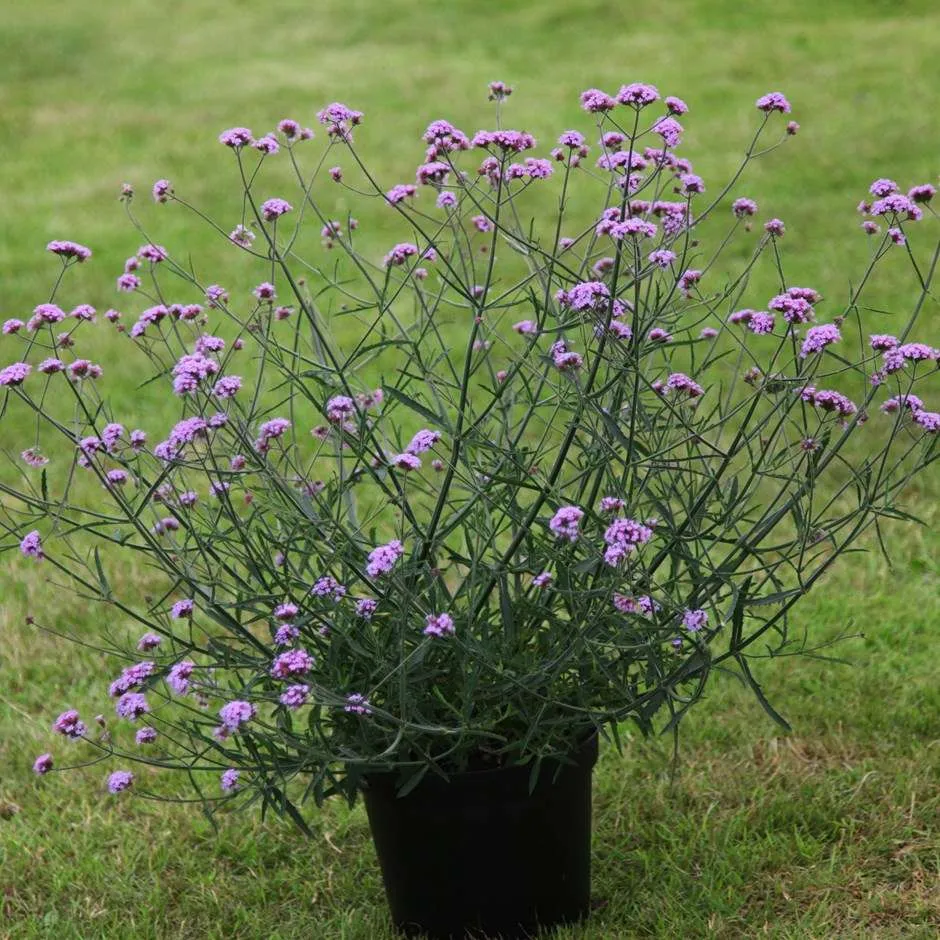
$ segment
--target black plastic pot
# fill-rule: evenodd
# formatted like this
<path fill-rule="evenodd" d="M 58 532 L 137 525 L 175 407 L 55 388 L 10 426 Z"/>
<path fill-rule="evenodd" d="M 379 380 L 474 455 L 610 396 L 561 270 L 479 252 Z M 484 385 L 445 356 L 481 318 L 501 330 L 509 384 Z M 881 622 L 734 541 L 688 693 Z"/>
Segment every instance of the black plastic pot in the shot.
<path fill-rule="evenodd" d="M 403 798 L 396 795 L 398 776 L 392 772 L 366 776 L 363 794 L 393 920 L 406 937 L 426 934 L 433 940 L 463 940 L 467 938 L 526 938 L 535 936 L 539 928 L 578 921 L 588 915 L 590 896 L 591 778 L 598 751 L 596 734 L 572 756 L 574 763 L 543 762 L 533 793 L 529 792 L 530 767 L 522 766 L 452 775 L 448 780 L 429 774 Z"/>

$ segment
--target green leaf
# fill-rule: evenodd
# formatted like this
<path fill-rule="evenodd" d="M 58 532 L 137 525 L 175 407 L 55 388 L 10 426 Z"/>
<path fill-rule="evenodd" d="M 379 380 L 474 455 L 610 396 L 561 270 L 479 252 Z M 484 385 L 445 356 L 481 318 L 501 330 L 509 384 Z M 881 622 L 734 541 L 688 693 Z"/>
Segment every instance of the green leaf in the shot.
<path fill-rule="evenodd" d="M 384 392 L 404 405 L 422 416 L 438 425 L 443 425 L 449 432 L 451 429 L 450 424 L 446 416 L 437 415 L 427 407 L 393 386 L 385 386 Z"/>
<path fill-rule="evenodd" d="M 775 710 L 766 697 L 761 687 L 752 674 L 744 656 L 739 653 L 734 656 L 742 671 L 744 678 L 755 694 L 759 702 L 766 712 L 773 720 L 787 731 L 792 731 L 791 725 Z"/>
<path fill-rule="evenodd" d="M 93 552 L 95 564 L 99 581 L 101 593 L 106 599 L 111 600 L 113 595 L 110 585 L 106 577 L 101 561 L 98 547 L 96 546 Z"/>

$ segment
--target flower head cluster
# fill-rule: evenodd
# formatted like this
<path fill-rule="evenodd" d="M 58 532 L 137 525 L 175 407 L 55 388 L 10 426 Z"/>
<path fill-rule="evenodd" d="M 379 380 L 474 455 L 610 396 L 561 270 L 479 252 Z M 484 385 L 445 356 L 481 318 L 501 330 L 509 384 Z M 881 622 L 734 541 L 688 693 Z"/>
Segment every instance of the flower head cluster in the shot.
<path fill-rule="evenodd" d="M 650 540 L 653 536 L 653 529 L 649 526 L 632 519 L 624 518 L 615 519 L 605 532 L 604 539 L 607 546 L 604 555 L 605 562 L 610 566 L 616 566 L 635 550 Z"/>
<path fill-rule="evenodd" d="M 373 578 L 390 573 L 392 569 L 404 553 L 404 549 L 401 542 L 397 539 L 373 549 L 369 554 L 366 572 L 369 577 Z"/>

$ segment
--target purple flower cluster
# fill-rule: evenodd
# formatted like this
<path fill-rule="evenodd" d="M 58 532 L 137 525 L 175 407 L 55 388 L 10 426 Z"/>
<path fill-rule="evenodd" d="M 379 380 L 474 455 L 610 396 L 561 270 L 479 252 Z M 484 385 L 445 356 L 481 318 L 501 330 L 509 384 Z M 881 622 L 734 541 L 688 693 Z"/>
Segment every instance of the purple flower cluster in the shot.
<path fill-rule="evenodd" d="M 134 774 L 129 771 L 120 770 L 111 773 L 108 779 L 107 784 L 108 791 L 112 794 L 116 794 L 129 788 L 133 785 L 134 779 Z"/>
<path fill-rule="evenodd" d="M 624 518 L 618 518 L 605 530 L 604 539 L 607 546 L 604 555 L 605 562 L 610 566 L 616 566 L 632 552 L 650 540 L 654 534 L 651 527 L 632 519 Z"/>
<path fill-rule="evenodd" d="M 276 678 L 283 679 L 306 674 L 314 668 L 314 658 L 302 647 L 279 654 L 272 663 L 270 673 Z"/>
<path fill-rule="evenodd" d="M 800 357 L 804 358 L 814 353 L 820 352 L 829 345 L 841 341 L 842 337 L 838 328 L 833 324 L 824 324 L 810 328 L 807 332 L 800 350 Z"/>
<path fill-rule="evenodd" d="M 222 727 L 226 732 L 233 733 L 237 732 L 241 726 L 255 717 L 257 708 L 252 703 L 241 700 L 234 700 L 225 704 L 218 712 Z"/>
<path fill-rule="evenodd" d="M 843 418 L 849 417 L 857 412 L 857 407 L 852 401 L 839 392 L 828 390 L 819 390 L 812 386 L 807 386 L 801 392 L 801 398 L 809 404 L 826 412 L 834 413 Z"/>
<path fill-rule="evenodd" d="M 373 578 L 390 573 L 390 572 L 404 552 L 404 548 L 399 540 L 395 539 L 372 550 L 369 554 L 366 572 L 369 577 Z"/>
<path fill-rule="evenodd" d="M 346 696 L 346 701 L 344 707 L 344 712 L 355 714 L 362 716 L 367 716 L 372 714 L 372 708 L 367 698 L 360 693 L 351 693 Z"/>
<path fill-rule="evenodd" d="M 80 716 L 77 710 L 72 709 L 64 712 L 59 715 L 52 726 L 52 730 L 57 733 L 73 739 L 77 739 L 83 737 L 87 731 L 86 725 L 80 720 Z"/>
<path fill-rule="evenodd" d="M 47 243 L 46 250 L 62 258 L 66 261 L 74 260 L 79 263 L 86 261 L 92 256 L 92 251 L 87 247 L 73 241 L 65 240 L 54 240 Z"/>
<path fill-rule="evenodd" d="M 565 506 L 558 509 L 549 522 L 549 527 L 558 539 L 569 541 L 573 543 L 577 541 L 580 535 L 579 527 L 584 514 L 583 510 L 575 506 Z"/>
<path fill-rule="evenodd" d="M 426 625 L 423 631 L 425 636 L 442 637 L 446 635 L 453 635 L 455 631 L 454 621 L 448 613 L 440 613 L 438 614 L 429 614 L 426 618 Z"/>
<path fill-rule="evenodd" d="M 310 689 L 308 685 L 304 684 L 294 684 L 285 689 L 279 697 L 279 702 L 289 709 L 295 710 L 305 705 L 309 698 Z"/>

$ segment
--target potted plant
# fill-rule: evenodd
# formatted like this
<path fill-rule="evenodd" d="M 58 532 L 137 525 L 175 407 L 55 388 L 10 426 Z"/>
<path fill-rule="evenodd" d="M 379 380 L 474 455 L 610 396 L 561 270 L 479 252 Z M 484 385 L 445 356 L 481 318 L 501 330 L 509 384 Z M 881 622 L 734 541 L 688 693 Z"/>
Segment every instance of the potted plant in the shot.
<path fill-rule="evenodd" d="M 500 121 L 509 87 L 495 82 L 496 128 L 469 135 L 442 119 L 428 124 L 414 183 L 383 184 L 358 150 L 363 114 L 339 103 L 320 110 L 318 135 L 291 118 L 263 136 L 235 127 L 218 137 L 239 189 L 229 220 L 210 220 L 161 179 L 152 199 L 211 226 L 232 258 L 224 274 L 151 237 L 135 213 L 131 186 L 121 195 L 142 242 L 116 277 L 129 309 L 100 313 L 69 293 L 69 271 L 92 256 L 80 242 L 49 243 L 62 265 L 50 300 L 3 326 L 3 437 L 29 429 L 16 469 L 2 478 L 5 543 L 97 599 L 133 641 L 110 648 L 123 664 L 102 680 L 117 716 L 95 724 L 66 708 L 53 729 L 92 748 L 92 760 L 117 760 L 107 788 L 159 790 L 159 777 L 131 766 L 185 771 L 209 808 L 259 801 L 305 828 L 303 805 L 364 794 L 396 924 L 443 938 L 477 931 L 512 936 L 585 916 L 589 901 L 590 781 L 600 733 L 618 745 L 618 724 L 632 721 L 645 733 L 676 728 L 718 669 L 735 673 L 780 724 L 753 671 L 753 657 L 799 651 L 789 612 L 841 555 L 884 520 L 907 518 L 896 502 L 910 480 L 936 460 L 940 417 L 919 396 L 940 355 L 915 332 L 940 251 L 917 245 L 934 187 L 877 180 L 861 209 L 871 260 L 847 297 L 792 284 L 785 272 L 782 220 L 757 221 L 758 205 L 736 189 L 744 168 L 798 130 L 782 93 L 759 98 L 755 133 L 732 180 L 712 194 L 679 149 L 687 105 L 642 83 L 580 95 L 590 131 L 564 130 L 553 150 Z M 110 324 L 145 368 L 139 394 L 151 410 L 148 427 L 133 427 L 96 356 L 96 332 Z M 914 277 L 908 317 L 888 335 L 861 298 L 885 257 L 904 254 Z M 121 597 L 112 574 L 132 552 L 155 571 L 146 598 Z M 370 205 L 386 251 L 362 248 L 356 218 L 335 205 Z M 748 278 L 769 263 L 780 280 L 773 297 L 751 297 Z M 48 753 L 35 762 L 39 774 L 54 768 Z"/>

